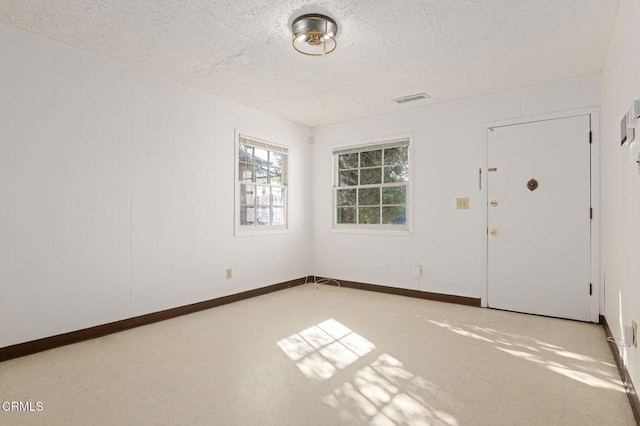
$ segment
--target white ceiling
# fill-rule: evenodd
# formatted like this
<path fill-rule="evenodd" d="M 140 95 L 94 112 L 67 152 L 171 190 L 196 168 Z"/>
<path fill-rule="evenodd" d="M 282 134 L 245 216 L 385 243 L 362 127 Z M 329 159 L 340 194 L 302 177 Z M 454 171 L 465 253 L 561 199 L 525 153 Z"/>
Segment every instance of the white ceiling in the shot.
<path fill-rule="evenodd" d="M 430 103 L 436 103 L 601 72 L 619 0 L 325 0 L 312 3 L 298 0 L 0 0 L 0 20 L 137 68 L 241 103 L 311 127 L 350 120 Z M 305 57 L 291 47 L 290 24 L 295 17 L 310 12 L 324 13 L 334 18 L 338 25 L 338 50 L 326 57 Z M 425 91 L 432 97 L 428 100 L 399 106 L 392 99 Z"/>

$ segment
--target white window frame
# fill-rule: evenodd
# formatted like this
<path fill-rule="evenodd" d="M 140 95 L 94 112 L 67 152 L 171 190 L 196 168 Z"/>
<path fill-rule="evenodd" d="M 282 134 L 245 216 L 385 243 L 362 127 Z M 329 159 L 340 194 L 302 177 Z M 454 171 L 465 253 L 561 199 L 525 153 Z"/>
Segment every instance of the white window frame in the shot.
<path fill-rule="evenodd" d="M 289 150 L 287 146 L 282 145 L 250 136 L 237 132 L 235 140 L 234 159 L 235 207 L 235 236 L 262 235 L 288 232 L 288 190 Z M 242 207 L 247 204 L 243 204 L 241 187 L 244 183 L 240 178 L 240 147 L 242 144 L 283 154 L 282 171 L 282 184 L 274 184 L 268 181 L 264 183 L 253 182 L 252 185 L 268 187 L 272 188 L 276 187 L 282 189 L 283 205 L 283 224 L 273 225 L 260 225 L 256 224 L 246 225 L 241 224 L 241 217 Z M 269 208 L 273 208 L 273 200 L 270 196 L 269 203 Z"/>
<path fill-rule="evenodd" d="M 413 149 L 413 135 L 400 135 L 392 137 L 383 138 L 351 145 L 341 145 L 332 147 L 332 232 L 397 234 L 404 235 L 412 233 L 413 190 L 412 191 L 413 171 L 412 153 Z M 337 190 L 351 188 L 356 189 L 373 188 L 378 187 L 383 188 L 389 186 L 404 186 L 406 195 L 405 202 L 405 214 L 406 220 L 404 224 L 350 224 L 338 223 Z M 385 183 L 365 185 L 360 185 L 345 187 L 339 187 L 338 172 L 339 172 L 338 159 L 340 154 L 357 153 L 407 145 L 407 165 L 408 169 L 407 180 L 403 182 Z"/>

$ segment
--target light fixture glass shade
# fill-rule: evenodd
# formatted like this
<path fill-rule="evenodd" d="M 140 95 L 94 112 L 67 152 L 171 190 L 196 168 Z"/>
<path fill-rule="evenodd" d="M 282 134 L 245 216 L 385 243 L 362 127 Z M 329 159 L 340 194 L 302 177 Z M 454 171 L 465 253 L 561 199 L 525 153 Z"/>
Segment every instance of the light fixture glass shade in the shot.
<path fill-rule="evenodd" d="M 312 56 L 321 56 L 332 52 L 336 49 L 337 45 L 335 38 L 337 31 L 337 26 L 334 20 L 326 16 L 318 14 L 309 14 L 301 16 L 294 20 L 292 27 L 292 43 L 294 48 L 301 53 Z"/>

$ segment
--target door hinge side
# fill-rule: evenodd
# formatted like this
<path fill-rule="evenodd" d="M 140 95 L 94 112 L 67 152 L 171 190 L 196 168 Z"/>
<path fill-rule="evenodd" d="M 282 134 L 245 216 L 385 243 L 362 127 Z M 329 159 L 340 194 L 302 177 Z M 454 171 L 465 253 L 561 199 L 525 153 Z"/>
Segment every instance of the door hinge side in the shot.
<path fill-rule="evenodd" d="M 592 284 L 591 282 L 589 285 L 589 295 L 591 296 L 593 291 Z"/>
<path fill-rule="evenodd" d="M 589 133 L 589 144 L 592 144 L 593 141 L 592 132 L 591 130 Z"/>

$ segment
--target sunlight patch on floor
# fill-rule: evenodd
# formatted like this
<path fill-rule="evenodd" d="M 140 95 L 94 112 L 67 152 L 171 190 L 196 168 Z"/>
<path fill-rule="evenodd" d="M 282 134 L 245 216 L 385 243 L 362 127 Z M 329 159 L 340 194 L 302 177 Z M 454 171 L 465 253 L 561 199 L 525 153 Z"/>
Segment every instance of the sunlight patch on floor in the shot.
<path fill-rule="evenodd" d="M 323 403 L 341 410 L 341 418 L 353 421 L 364 421 L 374 425 L 401 425 L 420 426 L 427 425 L 450 426 L 458 426 L 458 420 L 453 416 L 440 409 L 433 408 L 434 400 L 446 397 L 436 386 L 424 378 L 413 374 L 405 368 L 401 362 L 385 352 L 370 364 L 358 370 L 354 375 L 352 380 L 344 383 L 333 391 L 323 399 Z"/>
<path fill-rule="evenodd" d="M 423 377 L 417 376 L 405 368 L 402 362 L 386 353 L 381 354 L 373 359 L 376 345 L 334 319 L 329 319 L 292 335 L 277 342 L 282 351 L 293 361 L 304 376 L 318 382 L 330 381 L 341 370 L 352 368 L 356 369 L 352 379 L 342 383 L 321 400 L 325 405 L 339 410 L 339 417 L 346 421 L 361 421 L 371 425 L 448 426 L 458 426 L 458 422 L 454 416 L 439 408 L 433 408 L 434 400 L 446 397 L 436 386 Z"/>
<path fill-rule="evenodd" d="M 345 368 L 373 350 L 375 345 L 332 318 L 323 322 L 308 328 L 279 341 L 278 345 L 289 358 L 294 361 L 299 369 L 306 377 L 319 381 L 323 381 L 332 377 L 336 372 Z"/>
<path fill-rule="evenodd" d="M 515 357 L 540 365 L 548 370 L 588 386 L 619 392 L 625 392 L 622 382 L 608 373 L 596 367 L 600 365 L 613 366 L 609 363 L 597 360 L 589 356 L 571 351 L 557 345 L 550 344 L 531 337 L 503 332 L 489 328 L 463 324 L 454 325 L 446 321 L 440 321 L 430 320 L 429 322 L 435 325 L 451 331 L 459 335 L 494 344 L 495 349 Z M 575 362 L 571 367 L 562 363 Z M 486 337 L 479 334 L 486 334 Z M 556 359 L 551 358 L 555 355 Z"/>

